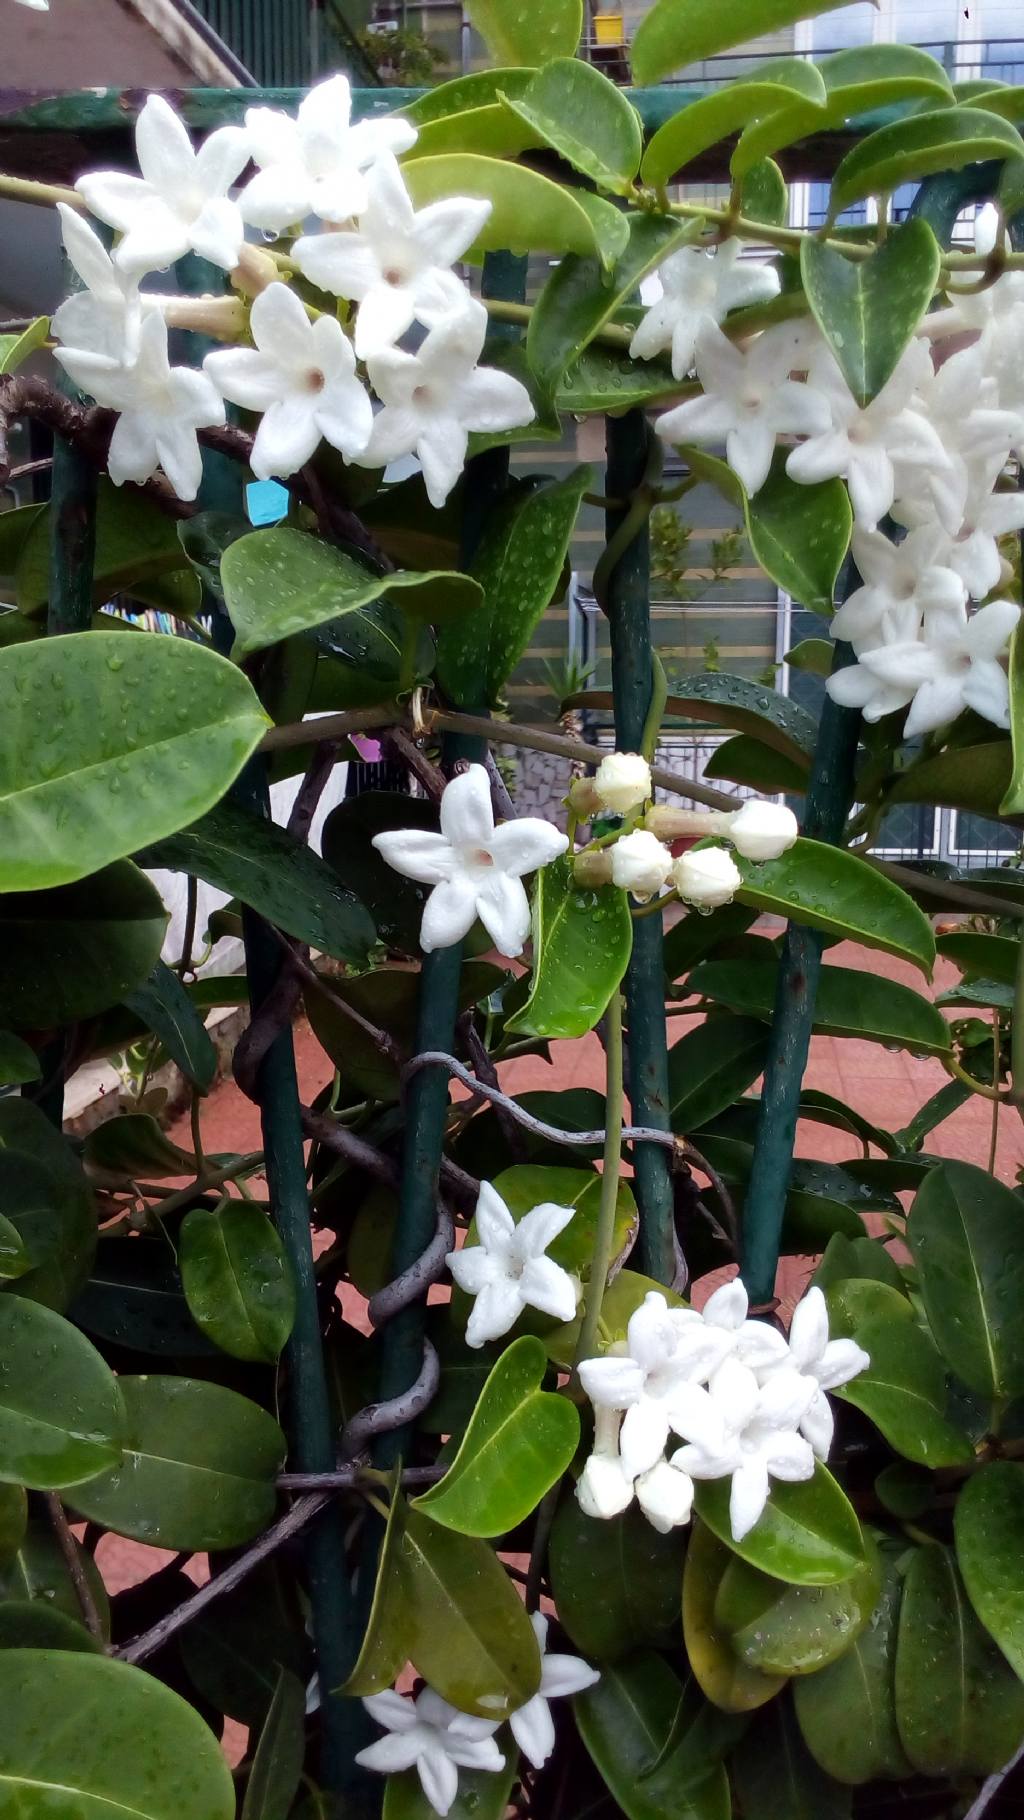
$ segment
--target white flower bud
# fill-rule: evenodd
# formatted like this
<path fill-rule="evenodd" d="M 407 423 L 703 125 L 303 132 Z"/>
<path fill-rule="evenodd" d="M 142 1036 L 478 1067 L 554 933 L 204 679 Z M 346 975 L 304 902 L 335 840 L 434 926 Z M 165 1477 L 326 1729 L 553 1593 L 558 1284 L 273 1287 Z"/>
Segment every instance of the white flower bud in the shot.
<path fill-rule="evenodd" d="M 666 1534 L 690 1521 L 694 1497 L 694 1483 L 688 1474 L 662 1459 L 636 1480 L 635 1493 L 645 1516 L 659 1533 Z"/>
<path fill-rule="evenodd" d="M 576 1487 L 577 1500 L 584 1514 L 593 1518 L 607 1520 L 619 1515 L 633 1502 L 633 1484 L 618 1458 L 594 1452 L 587 1461 Z"/>
<path fill-rule="evenodd" d="M 641 830 L 636 830 L 620 838 L 611 849 L 611 870 L 614 884 L 631 892 L 641 902 L 648 901 L 662 889 L 672 870 L 672 857 L 668 849 L 651 833 Z"/>
<path fill-rule="evenodd" d="M 798 837 L 799 829 L 795 815 L 787 806 L 752 798 L 745 801 L 740 810 L 731 817 L 723 831 L 743 858 L 758 862 L 777 859 L 793 845 Z"/>
<path fill-rule="evenodd" d="M 606 756 L 599 766 L 594 781 L 597 796 L 605 809 L 614 813 L 624 815 L 648 800 L 652 792 L 651 770 L 647 761 L 640 754 L 615 752 Z"/>
<path fill-rule="evenodd" d="M 684 902 L 700 907 L 715 908 L 728 904 L 744 881 L 730 854 L 722 847 L 709 847 L 692 850 L 674 862 L 672 875 L 676 889 Z"/>

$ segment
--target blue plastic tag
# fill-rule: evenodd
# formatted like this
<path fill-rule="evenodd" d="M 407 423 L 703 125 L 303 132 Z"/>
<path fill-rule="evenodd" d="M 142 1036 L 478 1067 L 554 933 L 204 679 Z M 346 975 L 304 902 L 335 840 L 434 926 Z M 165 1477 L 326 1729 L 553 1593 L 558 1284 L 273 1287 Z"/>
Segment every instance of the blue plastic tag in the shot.
<path fill-rule="evenodd" d="M 249 521 L 255 528 L 278 523 L 287 515 L 290 499 L 289 491 L 274 479 L 250 482 L 246 488 L 246 504 Z"/>

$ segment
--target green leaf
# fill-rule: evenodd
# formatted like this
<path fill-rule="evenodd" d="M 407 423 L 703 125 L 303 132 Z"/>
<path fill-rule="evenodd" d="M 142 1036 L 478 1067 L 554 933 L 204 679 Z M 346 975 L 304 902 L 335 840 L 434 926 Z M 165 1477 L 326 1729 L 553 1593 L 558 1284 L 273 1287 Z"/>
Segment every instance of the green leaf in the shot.
<path fill-rule="evenodd" d="M 624 94 L 595 67 L 571 55 L 546 63 L 522 94 L 504 96 L 505 104 L 566 161 L 600 187 L 619 195 L 628 195 L 639 168 L 642 150 L 642 130 L 639 116 Z"/>
<path fill-rule="evenodd" d="M 29 323 L 28 327 L 19 332 L 0 335 L 0 375 L 13 374 L 36 351 L 45 344 L 50 330 L 49 317 L 42 316 Z"/>
<path fill-rule="evenodd" d="M 108 1187 L 113 1179 L 119 1187 L 132 1178 L 159 1179 L 197 1173 L 200 1166 L 196 1156 L 172 1144 L 151 1114 L 116 1112 L 86 1135 L 83 1148 L 84 1159 L 92 1177 Z"/>
<path fill-rule="evenodd" d="M 976 978 L 1000 982 L 1012 986 L 1015 980 L 1019 943 L 1011 938 L 975 933 L 968 930 L 959 930 L 938 937 L 937 946 L 939 954 L 953 962 L 967 979 Z"/>
<path fill-rule="evenodd" d="M 569 256 L 561 261 L 546 282 L 533 311 L 525 342 L 530 362 L 543 384 L 551 386 L 564 378 L 596 336 L 633 296 L 642 279 L 658 267 L 672 252 L 698 238 L 701 224 L 661 215 L 629 213 L 626 218 L 629 240 L 610 273 L 605 275 L 598 257 Z M 651 363 L 626 361 L 623 357 L 623 372 L 632 369 L 641 382 Z M 592 354 L 607 354 L 607 350 L 591 349 Z M 678 381 L 671 381 L 678 393 Z"/>
<path fill-rule="evenodd" d="M 40 1490 L 62 1489 L 96 1477 L 123 1458 L 124 1409 L 117 1381 L 93 1346 L 62 1316 L 22 1296 L 0 1296 L 0 1351 L 5 1367 L 0 1384 L 0 1480 Z"/>
<path fill-rule="evenodd" d="M 737 941 L 741 942 L 757 919 L 757 911 L 735 902 L 714 910 L 707 916 L 684 916 L 665 932 L 664 959 L 666 977 L 673 982 L 679 982 L 699 960 L 721 952 L 727 956 Z"/>
<path fill-rule="evenodd" d="M 784 1699 L 772 1703 L 757 1715 L 740 1741 L 730 1761 L 735 1789 L 746 1812 L 757 1816 L 757 1820 L 850 1820 L 852 1794 L 825 1774 L 807 1750 L 788 1701 Z"/>
<path fill-rule="evenodd" d="M 413 1053 L 420 993 L 419 975 L 404 968 L 390 966 L 350 979 L 331 979 L 331 999 L 311 986 L 304 988 L 304 1002 L 315 1034 L 346 1082 L 383 1102 L 400 1098 L 400 1066 L 390 1055 L 382 1055 L 375 1038 L 359 1027 L 333 1000 L 339 1000 L 393 1037 L 403 1055 Z M 502 986 L 505 976 L 490 963 L 467 962 L 461 969 L 458 1002 L 460 1012 L 466 1010 Z"/>
<path fill-rule="evenodd" d="M 936 952 L 931 922 L 903 889 L 857 856 L 823 843 L 802 838 L 780 859 L 756 865 L 736 857 L 745 882 L 737 894 L 739 901 L 845 939 L 852 939 L 910 961 L 929 977 Z"/>
<path fill-rule="evenodd" d="M 465 111 L 446 113 L 419 124 L 417 144 L 404 156 L 404 169 L 420 158 L 457 153 L 472 153 L 494 158 L 515 158 L 525 151 L 540 149 L 545 143 L 541 135 L 508 107 L 502 95 L 488 104 L 468 107 Z M 508 72 L 510 76 L 525 74 L 529 80 L 534 72 Z M 502 72 L 479 72 L 489 77 Z M 516 92 L 521 92 L 525 84 L 518 84 Z"/>
<path fill-rule="evenodd" d="M 867 260 L 851 260 L 812 236 L 801 246 L 801 274 L 810 307 L 858 403 L 864 407 L 876 397 L 892 375 L 931 302 L 940 270 L 940 251 L 932 228 L 920 217 L 898 226 Z"/>
<path fill-rule="evenodd" d="M 702 1704 L 692 1699 L 684 1705 L 684 1687 L 666 1660 L 650 1651 L 640 1651 L 620 1663 L 605 1665 L 599 1683 L 572 1699 L 577 1726 L 588 1751 L 622 1813 L 630 1820 L 728 1820 L 731 1810 L 727 1781 L 721 1765 L 709 1760 L 701 1718 Z"/>
<path fill-rule="evenodd" d="M 875 1551 L 871 1550 L 866 1561 L 846 1582 L 831 1586 L 786 1586 L 732 1555 L 722 1578 L 714 1606 L 714 1621 L 740 1660 L 766 1674 L 786 1676 L 813 1674 L 841 1656 L 866 1626 L 876 1606 L 880 1590 L 880 1569 Z"/>
<path fill-rule="evenodd" d="M 306 1744 L 305 1730 L 306 1698 L 303 1684 L 285 1668 L 281 1668 L 270 1709 L 260 1734 L 246 1785 L 240 1820 L 287 1820 L 302 1777 Z"/>
<path fill-rule="evenodd" d="M 455 706 L 478 707 L 494 703 L 526 649 L 555 592 L 572 538 L 583 494 L 593 485 L 593 469 L 585 464 L 560 481 L 518 489 L 489 517 L 473 563 L 474 581 L 483 589 L 481 608 L 463 624 L 445 629 L 438 642 L 438 678 Z"/>
<path fill-rule="evenodd" d="M 743 133 L 732 162 L 733 176 L 741 176 L 755 159 L 791 146 L 808 135 L 841 127 L 868 114 L 912 102 L 933 107 L 953 102 L 953 94 L 948 76 L 940 64 L 925 51 L 901 44 L 877 44 L 850 48 L 822 59 L 818 67 L 828 92 L 825 108 L 816 109 L 801 100 L 762 122 L 756 122 Z"/>
<path fill-rule="evenodd" d="M 794 96 L 823 108 L 826 97 L 825 85 L 816 66 L 797 58 L 783 58 L 762 64 L 752 77 L 744 77 L 699 96 L 667 121 L 653 136 L 642 159 L 641 174 L 643 182 L 657 188 L 667 184 L 695 159 L 754 120 L 780 112 Z"/>
<path fill-rule="evenodd" d="M 704 778 L 714 780 L 723 779 L 749 786 L 761 794 L 804 794 L 807 788 L 808 774 L 806 761 L 799 764 L 751 736 L 739 734 L 723 741 L 716 746 L 704 767 Z"/>
<path fill-rule="evenodd" d="M 4 1487 L 0 1509 L 3 1515 L 4 1542 L 13 1537 L 16 1547 L 9 1553 L 6 1545 L 0 1558 L 0 1598 L 5 1606 L 33 1604 L 66 1618 L 81 1621 L 81 1606 L 68 1561 L 48 1520 L 38 1516 L 25 1524 L 25 1494 L 21 1487 Z M 109 1600 L 94 1558 L 75 1542 L 73 1557 L 92 1594 L 105 1636 L 110 1632 Z M 14 1529 L 15 1520 L 20 1526 L 20 1536 Z"/>
<path fill-rule="evenodd" d="M 279 1671 L 286 1668 L 305 1688 L 314 1669 L 303 1606 L 303 1594 L 290 1562 L 282 1563 L 278 1557 L 260 1564 L 235 1588 L 219 1595 L 213 1607 L 192 1620 L 180 1634 L 180 1655 L 191 1684 L 209 1706 L 255 1731 L 263 1726 L 274 1699 Z"/>
<path fill-rule="evenodd" d="M 565 1396 L 541 1389 L 548 1363 L 541 1341 L 526 1334 L 508 1346 L 490 1374 L 454 1461 L 441 1481 L 414 1501 L 436 1522 L 467 1536 L 495 1537 L 507 1533 L 528 1516 L 567 1469 L 580 1441 L 579 1413 Z"/>
<path fill-rule="evenodd" d="M 506 68 L 481 69 L 420 91 L 412 102 L 401 112 L 419 128 L 433 121 L 475 110 L 497 102 L 499 95 L 521 94 L 528 86 L 535 76 L 535 68 L 514 64 Z"/>
<path fill-rule="evenodd" d="M 658 0 L 639 24 L 633 41 L 632 62 L 634 80 L 643 86 L 655 82 L 677 70 L 755 38 L 766 37 L 802 19 L 815 16 L 833 9 L 819 0 L 721 0 L 711 9 L 701 0 Z"/>
<path fill-rule="evenodd" d="M 932 1332 L 948 1364 L 967 1385 L 986 1397 L 1008 1398 L 1024 1394 L 1024 1331 L 1019 1314 L 1024 1288 L 1024 1235 L 1019 1197 L 983 1170 L 965 1163 L 948 1161 L 933 1170 L 915 1197 L 906 1230 L 918 1270 L 920 1289 Z"/>
<path fill-rule="evenodd" d="M 571 858 L 563 856 L 538 872 L 534 889 L 533 916 L 534 966 L 529 1000 L 507 1025 L 508 1031 L 550 1039 L 581 1036 L 595 1026 L 622 980 L 632 948 L 632 923 L 626 894 L 612 885 L 584 890 L 575 885 Z"/>
<path fill-rule="evenodd" d="M 124 997 L 123 1003 L 158 1037 L 164 1051 L 186 1077 L 202 1092 L 208 1091 L 216 1074 L 217 1054 L 204 1022 L 179 977 L 160 959 L 145 983 Z"/>
<path fill-rule="evenodd" d="M 229 802 L 221 802 L 198 822 L 149 847 L 139 857 L 147 866 L 191 873 L 249 905 L 286 932 L 319 951 L 348 962 L 363 963 L 377 936 L 368 913 L 326 863 L 282 828 Z"/>
<path fill-rule="evenodd" d="M 503 1820 L 508 1811 L 510 1795 L 517 1776 L 518 1758 L 516 1751 L 505 1747 L 506 1764 L 502 1772 L 459 1769 L 458 1792 L 448 1811 L 447 1820 Z M 388 1776 L 384 1793 L 383 1820 L 434 1820 L 436 1810 L 427 1799 L 415 1769 Z"/>
<path fill-rule="evenodd" d="M 240 1546 L 270 1524 L 276 1505 L 275 1481 L 285 1454 L 285 1439 L 273 1418 L 252 1401 L 218 1385 L 181 1377 L 121 1377 L 118 1381 L 128 1415 L 123 1464 L 73 1493 L 74 1508 L 87 1518 L 134 1540 L 179 1551 L 200 1552 Z"/>
<path fill-rule="evenodd" d="M 414 160 L 402 169 L 416 209 L 456 195 L 491 201 L 492 212 L 469 256 L 476 257 L 490 251 L 597 254 L 610 265 L 617 255 L 614 245 L 602 245 L 598 230 L 615 211 L 608 204 L 593 212 L 579 199 L 583 192 L 574 192 L 526 167 L 474 154 L 455 153 Z"/>
<path fill-rule="evenodd" d="M 96 1654 L 102 1653 L 103 1646 L 84 1626 L 80 1619 L 49 1608 L 40 1602 L 24 1601 L 0 1602 L 0 1652 L 12 1649 L 59 1650 Z"/>
<path fill-rule="evenodd" d="M 593 342 L 564 371 L 556 387 L 555 404 L 558 412 L 579 415 L 595 413 L 617 416 L 634 407 L 678 398 L 679 385 L 666 361 L 634 361 L 625 349 L 620 350 Z M 553 279 L 568 261 L 563 261 L 552 275 Z"/>
<path fill-rule="evenodd" d="M 1011 741 L 1004 739 L 970 747 L 969 763 L 961 749 L 952 749 L 914 764 L 898 777 L 888 792 L 889 803 L 922 802 L 938 806 L 959 808 L 985 816 L 997 816 L 1002 813 L 1017 815 L 1024 813 L 1024 796 L 1013 795 L 1014 806 L 1020 800 L 1021 808 L 1002 809 L 1001 805 L 1011 785 Z"/>
<path fill-rule="evenodd" d="M 135 1352 L 162 1357 L 169 1355 L 179 1360 L 192 1357 L 215 1358 L 217 1350 L 195 1325 L 185 1300 L 174 1258 L 164 1239 L 104 1238 L 97 1245 L 96 1258 L 87 1281 L 72 1303 L 71 1312 L 76 1324 L 102 1343 L 128 1347 Z"/>
<path fill-rule="evenodd" d="M 619 1658 L 642 1645 L 656 1646 L 666 1643 L 678 1621 L 679 1593 L 685 1543 L 679 1530 L 661 1536 L 635 1506 L 618 1517 L 602 1521 L 585 1516 L 571 1490 L 562 1499 L 552 1528 L 549 1546 L 549 1568 L 558 1617 L 576 1648 L 590 1661 L 601 1663 Z"/>
<path fill-rule="evenodd" d="M 693 1527 L 687 1551 L 682 1594 L 683 1632 L 688 1662 L 702 1692 L 718 1709 L 731 1713 L 749 1713 L 772 1699 L 784 1684 L 785 1676 L 770 1675 L 744 1662 L 733 1650 L 715 1615 L 717 1595 L 734 1555 L 700 1520 Z"/>
<path fill-rule="evenodd" d="M 774 1483 L 763 1516 L 741 1542 L 733 1540 L 729 1516 L 730 1480 L 703 1481 L 696 1489 L 696 1508 L 703 1521 L 733 1552 L 763 1572 L 798 1585 L 831 1585 L 848 1579 L 864 1561 L 864 1541 L 855 1512 L 832 1475 L 818 1463 L 813 1479 L 802 1483 Z"/>
<path fill-rule="evenodd" d="M 1011 740 L 1011 751 L 1007 752 L 1004 743 L 996 750 L 1008 760 L 1012 754 L 1012 771 L 1005 784 L 998 811 L 1002 815 L 1024 815 L 1024 636 L 1017 627 L 1012 635 L 1008 667 L 1010 700 L 1009 708 Z M 958 753 L 943 756 L 959 757 Z M 972 770 L 974 757 L 972 752 Z"/>
<path fill-rule="evenodd" d="M 231 663 L 186 639 L 93 632 L 86 636 L 62 636 L 0 650 L 0 683 L 9 706 L 0 747 L 0 885 L 5 892 L 36 890 L 70 883 L 130 853 L 144 841 L 170 835 L 209 809 L 222 796 L 262 737 L 268 723 L 250 683 Z"/>
<path fill-rule="evenodd" d="M 43 1650 L 0 1652 L 0 1811 L 11 1815 L 85 1815 L 98 1820 L 181 1820 L 185 1814 L 204 1820 L 232 1820 L 236 1810 L 232 1777 L 217 1740 L 199 1714 L 157 1679 L 129 1665 L 93 1655 Z M 40 1725 L 40 1714 L 59 1711 L 60 1724 Z"/>
<path fill-rule="evenodd" d="M 1024 1688 L 971 1609 L 952 1550 L 935 1545 L 915 1550 L 905 1580 L 898 1635 L 895 1674 L 896 1717 L 902 1744 L 914 1769 L 927 1776 L 984 1776 L 1001 1768 L 1011 1759 L 1024 1733 Z"/>
<path fill-rule="evenodd" d="M 92 601 L 98 608 L 119 594 L 127 594 L 170 613 L 188 617 L 200 607 L 201 595 L 197 578 L 187 571 L 187 560 L 178 538 L 176 522 L 137 489 L 116 487 L 105 475 L 99 481 L 96 514 L 96 549 L 93 567 Z M 18 552 L 15 576 L 17 604 L 23 615 L 41 615 L 48 601 L 50 581 L 49 513 L 38 511 Z"/>
<path fill-rule="evenodd" d="M 217 1212 L 197 1207 L 186 1216 L 180 1233 L 179 1260 L 185 1297 L 196 1323 L 221 1350 L 246 1361 L 276 1362 L 290 1336 L 295 1318 L 295 1290 L 290 1266 L 277 1231 L 262 1210 L 243 1201 L 223 1203 Z"/>
<path fill-rule="evenodd" d="M 341 550 L 303 532 L 284 526 L 259 530 L 232 543 L 222 557 L 220 573 L 226 606 L 237 636 L 231 654 L 238 663 L 255 652 L 287 638 L 362 611 L 385 596 L 393 596 L 412 614 L 433 621 L 459 615 L 479 605 L 480 590 L 467 576 L 445 572 L 400 572 L 376 576 Z"/>
<path fill-rule="evenodd" d="M 854 1334 L 871 1358 L 871 1367 L 835 1393 L 866 1413 L 893 1447 L 907 1459 L 932 1469 L 963 1464 L 974 1456 L 968 1436 L 946 1419 L 947 1389 L 946 1373 L 931 1337 L 921 1329 L 901 1319 L 881 1318 L 868 1319 Z"/>
<path fill-rule="evenodd" d="M 9 1031 L 0 1030 L 0 1088 L 38 1082 L 41 1078 L 41 1066 L 37 1052 L 19 1037 Z"/>
<path fill-rule="evenodd" d="M 1024 1466 L 1011 1461 L 994 1461 L 985 1465 L 965 1483 L 955 1507 L 954 1520 L 957 1561 L 974 1610 L 1019 1678 L 1024 1678 Z"/>
<path fill-rule="evenodd" d="M 840 1782 L 857 1785 L 881 1778 L 903 1779 L 911 1773 L 897 1733 L 893 1680 L 902 1579 L 893 1556 L 883 1552 L 883 1582 L 881 1598 L 868 1626 L 839 1660 L 817 1674 L 799 1678 L 792 1687 L 796 1714 L 806 1744 L 825 1772 Z"/>
<path fill-rule="evenodd" d="M 831 480 L 808 486 L 792 480 L 786 472 L 784 451 L 777 454 L 770 476 L 755 497 L 745 499 L 747 531 L 754 557 L 772 581 L 810 611 L 828 615 L 833 609 L 836 580 L 849 546 L 852 527 L 852 510 L 847 489 L 841 481 Z"/>
<path fill-rule="evenodd" d="M 498 1721 L 516 1710 L 538 1691 L 541 1657 L 526 1609 L 497 1557 L 483 1540 L 457 1535 L 408 1505 L 395 1493 L 372 1614 L 359 1662 L 346 1685 L 346 1692 L 362 1695 L 392 1684 L 398 1666 L 408 1659 L 433 1689 L 466 1712 Z"/>
<path fill-rule="evenodd" d="M 14 892 L 0 895 L 0 1019 L 19 1028 L 44 1029 L 89 1017 L 108 1008 L 144 982 L 158 960 L 168 916 L 154 886 L 134 865 L 124 860 L 78 883 L 40 892 Z"/>
<path fill-rule="evenodd" d="M 438 829 L 437 806 L 422 800 L 383 791 L 370 791 L 342 802 L 330 814 L 324 824 L 321 841 L 323 856 L 336 876 L 366 905 L 383 945 L 409 955 L 418 955 L 422 910 L 430 889 L 397 875 L 370 843 L 377 832 L 411 828 Z"/>
<path fill-rule="evenodd" d="M 0 1100 L 0 1162 L 28 1170 L 31 1179 L 45 1178 L 45 1195 L 7 1202 L 7 1216 L 22 1239 L 31 1268 L 17 1280 L 16 1293 L 61 1311 L 87 1279 L 95 1252 L 97 1216 L 90 1189 L 78 1158 L 71 1146 L 40 1109 L 23 1098 L 9 1096 Z"/>
<path fill-rule="evenodd" d="M 989 159 L 1018 161 L 1024 157 L 1024 142 L 1015 127 L 982 108 L 959 106 L 920 114 L 883 127 L 865 137 L 841 160 L 832 182 L 829 222 L 860 199 L 892 192 L 899 185 Z"/>
<path fill-rule="evenodd" d="M 579 43 L 583 24 L 583 0 L 546 0 L 543 14 L 524 7 L 519 0 L 470 0 L 467 10 L 473 27 L 483 39 L 492 57 L 500 62 L 538 66 L 554 58 L 573 57 Z"/>
<path fill-rule="evenodd" d="M 710 1018 L 683 1036 L 669 1051 L 670 1128 L 682 1134 L 701 1129 L 757 1081 L 763 1070 L 769 1040 L 763 1023 L 744 1017 Z"/>
<path fill-rule="evenodd" d="M 854 970 L 825 966 L 821 971 L 814 1009 L 814 1030 L 820 1034 L 858 1038 L 903 1047 L 915 1054 L 942 1054 L 950 1052 L 949 1026 L 928 999 L 899 983 Z M 711 961 L 702 963 L 689 975 L 689 988 L 741 1014 L 770 1022 L 774 1012 L 777 971 L 776 965 L 743 961 Z"/>

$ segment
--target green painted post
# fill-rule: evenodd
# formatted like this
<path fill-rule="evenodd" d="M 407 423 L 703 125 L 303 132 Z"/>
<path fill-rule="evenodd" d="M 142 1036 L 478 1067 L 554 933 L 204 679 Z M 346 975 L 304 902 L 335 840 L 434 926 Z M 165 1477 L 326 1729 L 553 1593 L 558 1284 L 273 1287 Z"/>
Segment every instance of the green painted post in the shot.
<path fill-rule="evenodd" d="M 606 608 L 610 629 L 617 744 L 621 750 L 639 751 L 651 702 L 653 678 L 650 621 L 650 544 L 646 522 L 608 576 Z M 663 1130 L 670 1130 L 662 927 L 659 917 L 645 917 L 634 921 L 633 949 L 625 984 L 628 1026 L 628 1083 L 634 1121 Z M 662 1146 L 641 1143 L 635 1147 L 635 1185 L 640 1213 L 639 1258 L 641 1271 L 658 1282 L 671 1283 L 675 1274 L 672 1177 L 667 1152 Z M 607 420 L 607 492 L 624 505 L 606 513 L 609 539 L 618 531 L 634 493 L 646 481 L 652 433 L 643 411 Z"/>

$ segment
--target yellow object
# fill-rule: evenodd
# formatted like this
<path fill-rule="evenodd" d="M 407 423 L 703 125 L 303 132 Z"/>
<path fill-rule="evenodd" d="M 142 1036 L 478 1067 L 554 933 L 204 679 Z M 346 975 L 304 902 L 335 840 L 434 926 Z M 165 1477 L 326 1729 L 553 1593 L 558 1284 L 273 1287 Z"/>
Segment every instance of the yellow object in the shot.
<path fill-rule="evenodd" d="M 595 43 L 599 46 L 609 47 L 623 44 L 625 40 L 624 29 L 624 17 L 622 12 L 612 12 L 595 15 L 593 22 Z"/>

